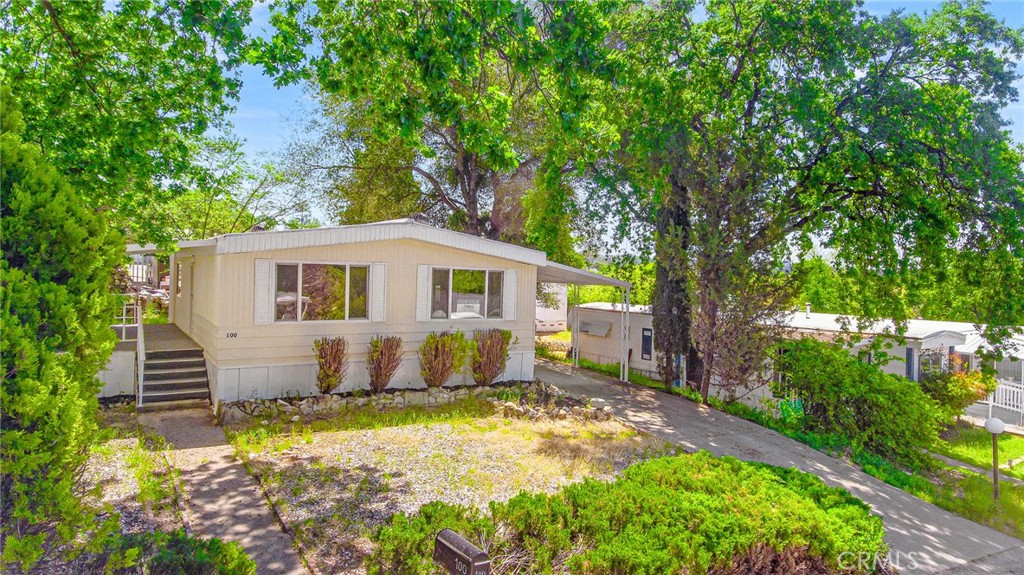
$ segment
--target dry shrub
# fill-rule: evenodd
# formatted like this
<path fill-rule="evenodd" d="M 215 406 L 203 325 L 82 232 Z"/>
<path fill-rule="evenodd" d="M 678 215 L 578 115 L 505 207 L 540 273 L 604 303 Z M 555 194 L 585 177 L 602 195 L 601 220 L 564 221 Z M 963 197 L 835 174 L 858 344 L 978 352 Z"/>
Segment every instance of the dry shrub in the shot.
<path fill-rule="evenodd" d="M 774 575 L 778 574 L 797 575 L 828 575 L 833 572 L 824 558 L 812 555 L 806 545 L 793 546 L 778 550 L 764 543 L 756 543 L 743 554 L 735 556 L 728 562 L 709 568 L 708 575 Z"/>
<path fill-rule="evenodd" d="M 382 393 L 387 387 L 400 366 L 402 357 L 402 338 L 397 336 L 377 336 L 370 341 L 369 354 L 366 365 L 369 375 L 371 391 L 376 394 Z"/>
<path fill-rule="evenodd" d="M 494 328 L 493 329 L 475 331 L 473 338 L 474 347 L 471 362 L 473 378 L 477 385 L 486 386 L 491 384 L 504 372 L 509 355 L 508 351 L 512 337 L 511 331 Z"/>
<path fill-rule="evenodd" d="M 428 387 L 441 387 L 457 372 L 462 370 L 465 364 L 468 350 L 468 342 L 462 332 L 443 331 L 429 334 L 419 349 L 420 373 Z"/>
<path fill-rule="evenodd" d="M 313 348 L 319 365 L 317 377 L 317 388 L 321 394 L 328 394 L 342 383 L 347 373 L 349 361 L 347 340 L 343 337 L 325 338 L 315 340 Z"/>

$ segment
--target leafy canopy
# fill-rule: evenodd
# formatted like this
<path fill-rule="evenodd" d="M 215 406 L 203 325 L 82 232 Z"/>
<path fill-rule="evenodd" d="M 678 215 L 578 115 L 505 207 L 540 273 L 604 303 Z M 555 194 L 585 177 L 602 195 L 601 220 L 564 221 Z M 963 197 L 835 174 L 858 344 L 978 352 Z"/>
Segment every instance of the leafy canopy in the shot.
<path fill-rule="evenodd" d="M 203 169 L 195 162 L 196 143 L 212 131 L 225 128 L 223 120 L 240 88 L 237 69 L 248 41 L 243 32 L 249 21 L 252 0 L 230 0 L 222 2 L 181 2 L 150 0 L 125 0 L 115 3 L 12 0 L 0 20 L 0 52 L 4 61 L 3 79 L 22 106 L 25 128 L 24 141 L 32 143 L 93 208 L 108 212 L 112 223 L 128 231 L 135 241 L 170 240 L 159 218 L 151 217 L 148 206 L 163 204 L 183 190 L 183 183 Z"/>

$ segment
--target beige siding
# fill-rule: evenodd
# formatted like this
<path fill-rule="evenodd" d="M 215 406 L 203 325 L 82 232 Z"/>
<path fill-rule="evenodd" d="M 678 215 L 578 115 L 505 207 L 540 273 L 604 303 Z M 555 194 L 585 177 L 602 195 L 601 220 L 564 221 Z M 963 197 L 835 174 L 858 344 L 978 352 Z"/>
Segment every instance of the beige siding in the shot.
<path fill-rule="evenodd" d="M 172 321 L 206 350 L 216 347 L 218 312 L 217 302 L 220 289 L 218 284 L 217 261 L 213 254 L 187 250 L 183 250 L 175 255 L 176 262 L 181 264 L 182 280 L 182 288 L 180 294 L 174 295 L 175 307 Z"/>
<path fill-rule="evenodd" d="M 573 326 L 573 314 L 580 313 L 580 322 L 591 321 L 607 322 L 611 324 L 607 337 L 599 337 L 586 334 L 579 334 L 579 357 L 603 364 L 618 364 L 621 360 L 621 312 L 581 308 L 574 308 L 569 314 L 569 324 Z M 640 372 L 650 377 L 657 377 L 657 366 L 654 353 L 649 361 L 641 358 L 642 328 L 652 328 L 652 318 L 650 314 L 631 313 L 629 321 L 629 348 L 631 352 L 629 366 L 631 370 Z"/>
<path fill-rule="evenodd" d="M 457 329 L 468 333 L 475 329 L 498 327 L 511 330 L 519 340 L 517 351 L 532 351 L 534 320 L 531 313 L 519 313 L 515 321 L 478 320 L 474 321 L 433 320 L 426 322 L 415 322 L 417 265 L 517 270 L 518 284 L 516 306 L 518 310 L 533 310 L 535 302 L 536 267 L 528 264 L 413 240 L 394 240 L 381 242 L 284 249 L 263 252 L 219 254 L 214 268 L 212 260 L 207 264 L 200 256 L 196 258 L 197 281 L 201 271 L 210 270 L 210 276 L 203 276 L 201 289 L 197 290 L 194 302 L 194 336 L 219 368 L 233 368 L 301 364 L 313 361 L 312 346 L 314 339 L 325 336 L 346 336 L 354 353 L 353 360 L 362 360 L 370 338 L 377 334 L 398 335 L 403 337 L 407 358 L 414 360 L 416 350 L 428 332 L 449 329 Z M 269 325 L 254 325 L 255 262 L 256 258 L 287 262 L 330 262 L 360 264 L 387 263 L 386 322 L 374 323 L 365 320 L 325 322 L 280 322 Z"/>

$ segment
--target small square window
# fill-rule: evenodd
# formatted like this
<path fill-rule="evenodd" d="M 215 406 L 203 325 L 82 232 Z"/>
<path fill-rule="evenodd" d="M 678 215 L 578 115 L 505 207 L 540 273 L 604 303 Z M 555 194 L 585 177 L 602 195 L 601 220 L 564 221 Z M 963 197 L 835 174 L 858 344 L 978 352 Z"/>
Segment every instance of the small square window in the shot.
<path fill-rule="evenodd" d="M 275 321 L 298 321 L 298 265 L 292 264 L 277 264 L 276 269 L 275 314 Z"/>

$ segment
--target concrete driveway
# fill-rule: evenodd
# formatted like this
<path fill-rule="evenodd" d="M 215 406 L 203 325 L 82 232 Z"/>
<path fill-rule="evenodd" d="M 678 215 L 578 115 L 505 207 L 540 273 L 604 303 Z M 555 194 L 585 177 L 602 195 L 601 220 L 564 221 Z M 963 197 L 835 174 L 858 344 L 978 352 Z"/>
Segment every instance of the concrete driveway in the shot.
<path fill-rule="evenodd" d="M 950 513 L 870 476 L 843 462 L 756 424 L 694 403 L 680 397 L 617 381 L 591 372 L 578 371 L 574 376 L 567 365 L 538 360 L 534 376 L 572 394 L 606 399 L 618 417 L 645 431 L 694 451 L 703 449 L 720 456 L 728 455 L 744 460 L 757 461 L 784 467 L 794 467 L 818 476 L 830 485 L 844 488 L 870 505 L 883 520 L 892 563 L 906 573 L 919 573 L 1024 575 L 1024 542 Z"/>

